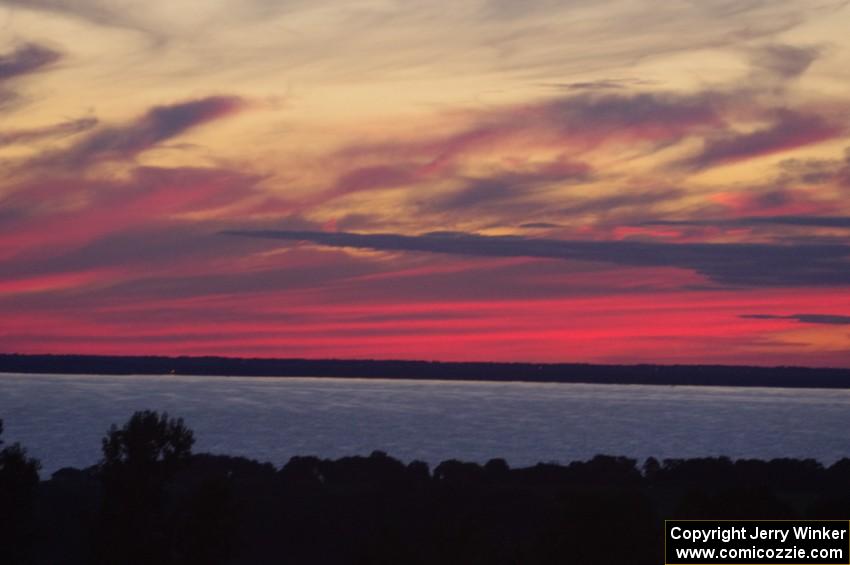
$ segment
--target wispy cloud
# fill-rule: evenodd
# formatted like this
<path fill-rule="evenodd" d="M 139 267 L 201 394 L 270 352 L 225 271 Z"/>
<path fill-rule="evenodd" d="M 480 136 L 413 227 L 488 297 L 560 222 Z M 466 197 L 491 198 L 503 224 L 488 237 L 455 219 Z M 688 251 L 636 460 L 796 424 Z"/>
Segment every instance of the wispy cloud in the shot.
<path fill-rule="evenodd" d="M 850 281 L 850 246 L 846 240 L 850 160 L 832 152 L 850 132 L 841 63 L 848 45 L 835 24 L 847 15 L 847 0 L 684 0 L 661 4 L 650 0 L 462 0 L 448 5 L 426 1 L 224 0 L 209 3 L 129 0 L 0 0 L 8 37 L 0 49 L 0 118 L 11 117 L 0 133 L 0 301 L 7 347 L 34 350 L 77 348 L 103 352 L 156 347 L 158 351 L 373 356 L 387 350 L 407 356 L 564 359 L 567 342 L 587 360 L 654 360 L 673 351 L 680 360 L 848 362 L 844 325 Z M 251 106 L 261 112 L 217 125 Z M 782 342 L 791 332 L 801 345 L 794 351 Z M 286 104 L 247 103 L 286 96 Z M 792 330 L 796 322 L 827 325 Z"/>
<path fill-rule="evenodd" d="M 495 172 L 491 175 L 462 179 L 461 187 L 446 194 L 426 199 L 418 199 L 420 208 L 433 212 L 469 211 L 493 206 L 505 208 L 509 208 L 521 200 L 533 199 L 538 191 L 549 185 L 569 185 L 588 181 L 592 176 L 592 168 L 585 163 L 564 159 L 517 171 Z"/>
<path fill-rule="evenodd" d="M 686 165 L 695 169 L 702 169 L 772 154 L 837 138 L 843 135 L 846 131 L 844 124 L 831 122 L 821 116 L 789 110 L 775 111 L 775 117 L 770 125 L 750 132 L 722 134 L 707 138 L 701 151 L 685 161 Z"/>
<path fill-rule="evenodd" d="M 801 314 L 783 315 L 761 314 L 746 314 L 739 317 L 746 319 L 779 320 L 792 320 L 800 323 L 813 324 L 838 325 L 850 325 L 850 316 L 844 315 L 820 314 Z"/>
<path fill-rule="evenodd" d="M 845 187 L 850 187 L 850 147 L 845 149 L 844 159 L 806 159 L 792 158 L 784 160 L 779 164 L 783 174 L 783 180 L 790 182 L 796 182 L 813 185 L 822 184 L 834 181 Z"/>
<path fill-rule="evenodd" d="M 669 188 L 668 189 L 642 190 L 625 191 L 608 196 L 594 198 L 586 197 L 578 198 L 576 202 L 556 210 L 556 214 L 566 216 L 572 216 L 589 213 L 602 213 L 609 214 L 625 208 L 631 208 L 643 212 L 653 205 L 666 202 L 673 202 L 684 196 L 684 190 Z"/>
<path fill-rule="evenodd" d="M 194 128 L 217 119 L 233 114 L 244 108 L 245 104 L 244 99 L 234 96 L 215 96 L 167 105 L 153 107 L 140 117 L 124 125 L 101 127 L 68 148 L 57 152 L 52 152 L 37 158 L 35 163 L 27 163 L 28 167 L 40 166 L 47 169 L 62 167 L 82 167 L 101 160 L 114 160 L 129 159 L 168 140 L 176 137 Z"/>
<path fill-rule="evenodd" d="M 709 244 L 705 243 L 672 244 L 629 241 L 586 241 L 524 238 L 516 236 L 486 236 L 462 233 L 413 235 L 261 230 L 233 230 L 222 232 L 227 235 L 295 241 L 306 241 L 325 246 L 394 251 L 408 251 L 494 257 L 528 257 L 600 262 L 628 266 L 674 267 L 696 271 L 720 284 L 752 286 L 822 286 L 850 284 L 850 245 Z"/>
<path fill-rule="evenodd" d="M 63 122 L 38 128 L 13 130 L 4 132 L 0 132 L 0 146 L 15 144 L 26 144 L 40 141 L 46 139 L 52 139 L 64 137 L 81 133 L 89 130 L 95 127 L 98 123 L 97 118 L 91 117 L 87 117 Z"/>
<path fill-rule="evenodd" d="M 20 46 L 10 53 L 5 55 L 0 55 L 0 83 L 10 79 L 35 72 L 54 63 L 60 59 L 60 54 L 52 49 L 32 43 Z"/>
<path fill-rule="evenodd" d="M 499 146 L 512 140 L 537 136 L 542 144 L 549 143 L 562 147 L 587 148 L 613 141 L 669 143 L 701 129 L 706 132 L 723 123 L 722 108 L 729 103 L 729 95 L 721 92 L 707 91 L 694 94 L 683 94 L 668 92 L 622 93 L 586 93 L 550 98 L 532 103 L 503 106 L 471 113 L 470 124 L 449 135 L 418 137 L 411 141 L 397 140 L 386 143 L 366 143 L 349 146 L 340 152 L 343 157 L 412 158 L 427 159 L 433 164 L 450 164 L 465 155 Z"/>
<path fill-rule="evenodd" d="M 753 217 L 722 218 L 695 220 L 657 220 L 641 222 L 641 225 L 684 226 L 740 226 L 773 225 L 828 228 L 850 228 L 850 217 L 842 216 L 751 216 Z"/>
<path fill-rule="evenodd" d="M 553 229 L 563 227 L 561 225 L 549 222 L 528 222 L 517 226 L 522 229 Z"/>
<path fill-rule="evenodd" d="M 28 43 L 19 46 L 7 54 L 0 54 L 0 109 L 15 100 L 17 96 L 15 92 L 5 85 L 15 79 L 40 71 L 58 61 L 61 57 L 60 53 L 41 45 L 33 43 Z"/>
<path fill-rule="evenodd" d="M 118 2 L 113 2 L 102 0 L 0 0 L 0 7 L 5 6 L 15 9 L 54 14 L 91 23 L 96 25 L 140 32 L 159 41 L 163 39 L 165 30 L 161 26 L 146 20 L 144 15 L 150 12 L 151 4 L 130 1 Z"/>
<path fill-rule="evenodd" d="M 758 47 L 752 51 L 751 59 L 754 67 L 754 78 L 757 80 L 774 78 L 780 81 L 784 81 L 801 76 L 821 54 L 821 49 L 814 47 L 804 47 L 775 43 Z"/>

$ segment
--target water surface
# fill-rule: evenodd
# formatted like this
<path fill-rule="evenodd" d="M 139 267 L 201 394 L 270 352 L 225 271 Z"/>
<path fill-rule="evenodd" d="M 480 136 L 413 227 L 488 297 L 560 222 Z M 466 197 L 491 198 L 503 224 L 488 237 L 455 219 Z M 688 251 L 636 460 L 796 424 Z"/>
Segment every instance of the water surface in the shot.
<path fill-rule="evenodd" d="M 420 459 L 433 464 L 451 458 L 483 462 L 494 457 L 504 457 L 513 467 L 544 461 L 568 462 L 602 453 L 640 458 L 726 455 L 735 458 L 814 457 L 828 464 L 850 453 L 850 390 L 618 385 L 374 380 L 361 379 L 151 376 L 28 375 L 0 373 L 0 416 L 5 422 L 5 441 L 21 441 L 44 465 L 43 477 L 64 466 L 84 467 L 98 461 L 101 439 L 111 423 L 124 423 L 134 410 L 153 409 L 183 417 L 198 439 L 194 450 L 245 456 L 281 465 L 293 455 L 343 456 L 381 450 L 405 461 Z"/>

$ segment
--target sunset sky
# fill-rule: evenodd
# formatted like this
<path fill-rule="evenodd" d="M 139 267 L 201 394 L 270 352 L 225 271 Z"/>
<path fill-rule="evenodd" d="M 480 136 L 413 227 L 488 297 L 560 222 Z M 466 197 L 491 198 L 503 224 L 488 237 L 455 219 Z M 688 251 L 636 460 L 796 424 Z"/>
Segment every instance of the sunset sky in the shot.
<path fill-rule="evenodd" d="M 0 0 L 0 352 L 198 355 L 629 363 L 727 363 L 850 367 L 850 5 L 846 0 L 280 0 Z"/>

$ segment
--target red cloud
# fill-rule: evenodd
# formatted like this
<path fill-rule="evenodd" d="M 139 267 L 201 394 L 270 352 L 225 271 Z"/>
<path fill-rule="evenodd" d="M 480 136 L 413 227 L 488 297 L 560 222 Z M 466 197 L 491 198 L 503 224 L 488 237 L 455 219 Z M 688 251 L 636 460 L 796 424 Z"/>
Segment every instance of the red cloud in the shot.
<path fill-rule="evenodd" d="M 846 129 L 841 125 L 832 123 L 817 115 L 805 114 L 788 110 L 777 112 L 773 123 L 766 127 L 749 133 L 729 134 L 707 139 L 701 152 L 686 161 L 687 166 L 697 169 L 701 169 L 768 155 L 840 137 Z"/>

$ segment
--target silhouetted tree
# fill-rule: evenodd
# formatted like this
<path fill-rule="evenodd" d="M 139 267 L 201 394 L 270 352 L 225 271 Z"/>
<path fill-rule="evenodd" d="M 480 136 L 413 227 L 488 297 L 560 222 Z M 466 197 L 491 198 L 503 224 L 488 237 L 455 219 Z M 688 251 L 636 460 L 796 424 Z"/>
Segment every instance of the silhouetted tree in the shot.
<path fill-rule="evenodd" d="M 672 515 L 678 519 L 714 519 L 718 516 L 732 516 L 736 519 L 752 519 L 757 520 L 780 519 L 792 519 L 800 517 L 798 512 L 789 504 L 781 499 L 770 489 L 762 487 L 727 488 L 716 492 L 704 490 L 691 490 L 684 493 L 680 498 L 677 506 Z"/>
<path fill-rule="evenodd" d="M 437 466 L 434 470 L 434 478 L 439 481 L 445 484 L 460 486 L 478 484 L 486 476 L 483 467 L 476 463 L 470 462 L 464 462 L 452 459 L 444 461 Z"/>
<path fill-rule="evenodd" d="M 635 484 L 643 478 L 636 466 L 636 460 L 625 457 L 616 457 L 604 455 L 596 455 L 590 461 L 582 462 L 572 462 L 568 467 L 573 475 L 574 480 L 582 483 L 615 484 Z"/>
<path fill-rule="evenodd" d="M 25 449 L 17 442 L 0 450 L 0 563 L 8 564 L 29 563 L 33 532 L 33 506 L 36 488 L 38 486 L 40 463 L 35 459 L 28 457 Z M 2 444 L 3 423 L 0 419 L 0 447 Z"/>
<path fill-rule="evenodd" d="M 226 562 L 235 551 L 234 534 L 238 527 L 237 513 L 231 482 L 226 478 L 219 477 L 205 479 L 194 491 L 182 505 L 175 538 L 178 562 L 187 565 L 218 565 Z"/>
<path fill-rule="evenodd" d="M 599 491 L 578 491 L 562 498 L 553 519 L 537 544 L 538 556 L 532 562 L 543 563 L 579 563 L 587 565 L 608 565 L 614 563 L 628 563 L 636 565 L 660 563 L 661 533 L 658 529 L 659 517 L 654 514 L 650 500 L 644 495 L 636 491 L 621 491 L 615 487 Z M 616 532 L 616 539 L 611 539 L 611 532 Z"/>
<path fill-rule="evenodd" d="M 136 412 L 122 428 L 112 425 L 102 443 L 103 458 L 100 467 L 104 488 L 104 502 L 96 557 L 101 563 L 152 564 L 171 563 L 174 542 L 173 533 L 174 527 L 165 511 L 165 486 L 175 473 L 188 462 L 194 440 L 193 432 L 185 426 L 182 420 L 169 418 L 167 413 L 159 414 L 153 411 Z"/>
<path fill-rule="evenodd" d="M 415 483 L 420 485 L 427 484 L 431 479 L 430 469 L 427 463 L 420 460 L 413 460 L 407 466 L 407 471 L 409 476 Z"/>
<path fill-rule="evenodd" d="M 105 473 L 124 472 L 143 473 L 147 475 L 153 473 L 154 477 L 160 479 L 172 474 L 189 459 L 194 441 L 193 432 L 185 426 L 182 418 L 173 419 L 168 417 L 167 413 L 159 414 L 154 411 L 147 410 L 135 413 L 120 430 L 113 424 L 102 442 L 103 459 L 101 465 Z"/>
<path fill-rule="evenodd" d="M 661 469 L 661 463 L 654 457 L 648 457 L 645 461 L 642 468 L 643 475 L 647 480 L 651 481 L 655 479 Z"/>
<path fill-rule="evenodd" d="M 850 492 L 850 459 L 846 458 L 842 458 L 829 467 L 825 475 L 825 478 L 830 487 L 838 491 Z"/>
<path fill-rule="evenodd" d="M 155 412 L 136 412 L 123 427 L 112 426 L 102 441 L 103 458 L 98 466 L 80 471 L 66 468 L 55 473 L 49 481 L 38 482 L 38 464 L 20 445 L 0 446 L 0 564 L 59 563 L 70 565 L 223 565 L 227 563 L 273 564 L 283 561 L 315 565 L 350 564 L 468 565 L 547 565 L 557 563 L 650 565 L 661 561 L 662 518 L 789 518 L 801 516 L 840 519 L 850 510 L 850 458 L 826 468 L 814 460 L 776 459 L 769 461 L 722 458 L 646 460 L 640 472 L 634 459 L 602 456 L 566 465 L 547 463 L 512 470 L 502 458 L 482 464 L 451 460 L 439 464 L 431 475 L 428 465 L 418 460 L 406 465 L 382 452 L 334 460 L 295 456 L 279 471 L 271 464 L 220 455 L 192 455 L 193 433 L 179 420 Z"/>
<path fill-rule="evenodd" d="M 326 479 L 321 470 L 322 462 L 318 457 L 312 456 L 294 456 L 280 469 L 279 474 L 284 482 L 302 489 L 311 487 L 316 488 L 324 484 Z"/>
<path fill-rule="evenodd" d="M 508 476 L 510 469 L 504 458 L 492 458 L 484 466 L 485 471 L 493 478 L 503 479 Z"/>

